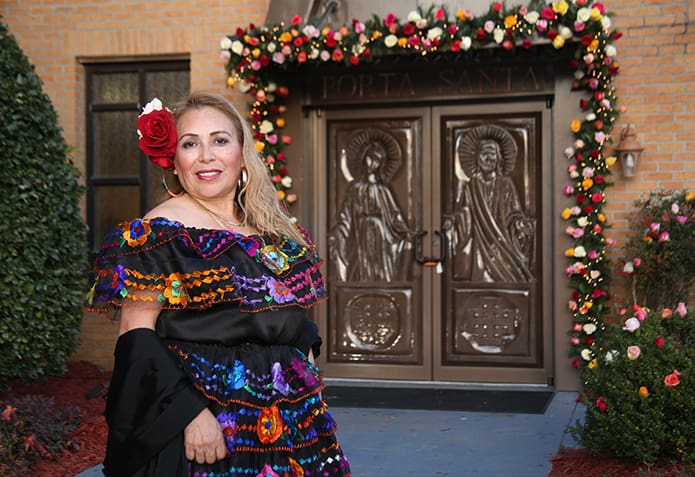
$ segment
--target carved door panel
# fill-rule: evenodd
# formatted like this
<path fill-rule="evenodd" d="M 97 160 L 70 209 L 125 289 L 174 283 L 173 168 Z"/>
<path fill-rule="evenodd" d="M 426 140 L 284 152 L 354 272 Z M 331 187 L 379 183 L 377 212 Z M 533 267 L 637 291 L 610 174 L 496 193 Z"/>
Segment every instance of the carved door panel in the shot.
<path fill-rule="evenodd" d="M 431 345 L 430 332 L 429 313 L 423 308 L 429 299 L 422 272 L 413 259 L 413 242 L 415 231 L 423 229 L 423 207 L 427 204 L 425 187 L 429 187 L 429 173 L 425 167 L 424 145 L 429 148 L 429 108 L 418 109 L 339 111 L 327 111 L 325 124 L 327 153 L 327 207 L 328 249 L 327 272 L 331 296 L 329 302 L 327 371 L 332 375 L 376 378 L 431 379 Z"/>
<path fill-rule="evenodd" d="M 320 323 L 326 338 L 324 370 L 331 377 L 526 383 L 545 383 L 551 372 L 549 301 L 552 294 L 541 295 L 550 260 L 543 260 L 542 251 L 549 249 L 549 232 L 543 228 L 544 201 L 549 203 L 549 194 L 542 189 L 542 177 L 548 174 L 549 132 L 543 130 L 549 122 L 549 111 L 544 101 L 415 108 L 328 110 L 319 122 L 325 150 L 325 230 L 326 270 L 330 299 Z M 414 259 L 418 256 L 443 257 L 442 262 Z"/>
<path fill-rule="evenodd" d="M 550 375 L 550 320 L 547 313 L 550 293 L 543 297 L 541 292 L 551 287 L 542 280 L 551 257 L 546 256 L 550 243 L 544 245 L 543 214 L 543 177 L 550 177 L 543 155 L 549 152 L 550 133 L 544 129 L 549 112 L 543 101 L 436 109 L 439 156 L 441 166 L 439 204 L 448 241 L 448 257 L 438 284 L 440 301 L 434 333 L 437 340 L 433 379 L 545 383 Z"/>

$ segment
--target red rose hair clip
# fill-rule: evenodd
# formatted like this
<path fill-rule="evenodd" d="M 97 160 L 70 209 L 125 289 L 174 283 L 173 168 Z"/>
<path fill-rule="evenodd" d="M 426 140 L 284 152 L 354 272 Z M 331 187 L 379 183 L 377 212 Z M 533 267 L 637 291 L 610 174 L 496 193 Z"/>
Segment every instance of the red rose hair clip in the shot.
<path fill-rule="evenodd" d="M 155 98 L 145 105 L 145 106 L 137 121 L 137 131 L 139 138 L 139 147 L 148 157 L 153 163 L 166 170 L 173 170 L 174 166 L 173 159 L 176 152 L 177 144 L 177 139 L 176 124 L 172 112 L 163 106 L 161 100 Z"/>

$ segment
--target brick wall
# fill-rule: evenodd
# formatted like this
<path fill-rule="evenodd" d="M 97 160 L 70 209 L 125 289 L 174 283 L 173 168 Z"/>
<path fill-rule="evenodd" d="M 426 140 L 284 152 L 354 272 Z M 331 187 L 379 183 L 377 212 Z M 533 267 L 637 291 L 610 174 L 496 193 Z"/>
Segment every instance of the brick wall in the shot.
<path fill-rule="evenodd" d="M 248 1 L 230 0 L 150 0 L 146 1 L 122 0 L 0 0 L 0 14 L 44 83 L 44 90 L 50 97 L 57 110 L 66 141 L 75 148 L 73 156 L 77 166 L 84 170 L 85 158 L 85 74 L 77 57 L 156 55 L 181 53 L 191 55 L 191 90 L 200 89 L 221 92 L 233 97 L 237 106 L 246 109 L 245 99 L 226 87 L 226 75 L 223 62 L 219 56 L 219 42 L 224 35 L 233 32 L 237 26 L 244 26 L 251 22 L 260 24 L 264 20 L 269 2 L 265 0 Z M 80 338 L 80 348 L 73 358 L 89 360 L 104 368 L 111 368 L 113 347 L 118 325 L 104 316 L 87 314 L 84 318 Z"/>
<path fill-rule="evenodd" d="M 78 166 L 84 168 L 84 73 L 77 56 L 117 56 L 186 53 L 191 57 L 191 89 L 205 89 L 233 94 L 226 87 L 223 63 L 219 58 L 218 45 L 223 35 L 251 22 L 262 23 L 270 1 L 209 0 L 169 1 L 93 0 L 89 1 L 49 0 L 0 0 L 0 13 L 45 84 L 45 90 L 58 111 L 67 142 L 75 147 L 74 157 Z M 695 185 L 695 159 L 691 156 L 695 146 L 695 6 L 693 0 L 653 0 L 646 4 L 641 0 L 605 0 L 613 22 L 625 35 L 616 43 L 621 71 L 616 81 L 619 102 L 626 108 L 614 130 L 616 136 L 627 123 L 634 125 L 639 139 L 646 148 L 635 178 L 628 180 L 621 178 L 619 163 L 615 167 L 615 186 L 607 191 L 607 214 L 612 227 L 607 234 L 617 241 L 612 258 L 620 257 L 632 202 L 642 194 L 658 188 L 677 189 Z M 84 321 L 80 348 L 74 359 L 88 359 L 104 367 L 110 367 L 116 325 L 103 317 L 86 315 Z M 618 278 L 614 283 L 616 305 L 621 303 L 621 284 Z M 245 107 L 244 98 L 235 96 L 238 106 Z"/>

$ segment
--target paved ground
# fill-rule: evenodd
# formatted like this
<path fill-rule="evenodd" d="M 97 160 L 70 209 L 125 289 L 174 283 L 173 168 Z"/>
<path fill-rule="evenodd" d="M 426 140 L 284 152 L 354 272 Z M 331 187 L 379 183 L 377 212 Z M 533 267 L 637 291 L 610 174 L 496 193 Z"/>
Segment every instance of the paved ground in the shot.
<path fill-rule="evenodd" d="M 472 413 L 468 412 L 339 408 L 330 409 L 338 424 L 338 438 L 350 462 L 355 477 L 437 477 L 441 476 L 460 477 L 546 477 L 551 469 L 550 460 L 562 445 L 569 446 L 576 445 L 566 431 L 567 427 L 583 417 L 583 407 L 576 404 L 576 392 L 557 392 L 544 414 Z M 97 466 L 74 477 L 102 477 L 101 466 Z"/>

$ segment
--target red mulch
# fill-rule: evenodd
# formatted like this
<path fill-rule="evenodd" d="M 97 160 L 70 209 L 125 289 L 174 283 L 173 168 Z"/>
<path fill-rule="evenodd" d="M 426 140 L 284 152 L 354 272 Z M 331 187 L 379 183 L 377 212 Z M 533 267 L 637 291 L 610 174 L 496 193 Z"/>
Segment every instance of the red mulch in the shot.
<path fill-rule="evenodd" d="M 107 427 L 103 415 L 105 404 L 103 393 L 91 399 L 86 398 L 86 394 L 100 385 L 107 385 L 111 375 L 102 371 L 93 364 L 83 361 L 70 363 L 68 372 L 63 375 L 44 379 L 30 385 L 15 382 L 2 394 L 9 395 L 19 395 L 34 394 L 54 396 L 56 404 L 79 406 L 82 424 L 68 438 L 71 445 L 51 460 L 42 460 L 37 462 L 32 469 L 32 476 L 40 477 L 73 476 L 102 462 L 106 443 Z"/>
<path fill-rule="evenodd" d="M 30 394 L 40 394 L 54 396 L 56 403 L 79 406 L 81 410 L 82 425 L 69 436 L 70 446 L 52 460 L 38 462 L 32 470 L 35 477 L 73 476 L 102 462 L 106 442 L 107 428 L 103 415 L 105 401 L 102 394 L 89 400 L 85 395 L 100 385 L 108 385 L 110 374 L 102 371 L 90 363 L 81 361 L 70 363 L 68 372 L 63 375 L 42 380 L 31 385 L 15 383 L 4 393 L 17 395 Z M 632 477 L 637 476 L 680 477 L 691 475 L 692 467 L 670 465 L 661 467 L 640 467 L 636 465 L 627 465 L 614 459 L 593 456 L 583 449 L 563 448 L 552 459 L 552 468 L 548 477 Z"/>

